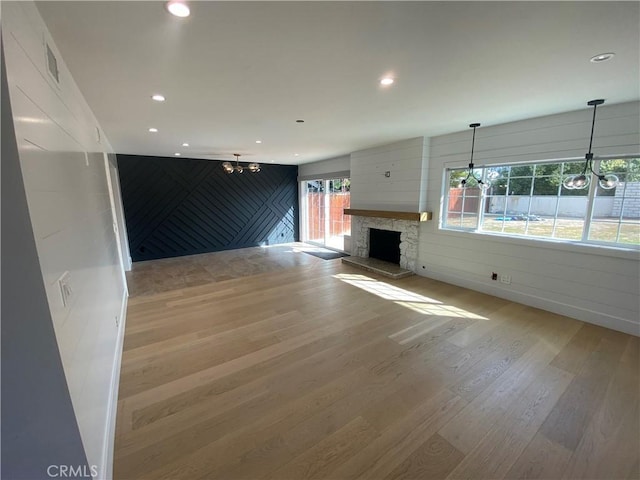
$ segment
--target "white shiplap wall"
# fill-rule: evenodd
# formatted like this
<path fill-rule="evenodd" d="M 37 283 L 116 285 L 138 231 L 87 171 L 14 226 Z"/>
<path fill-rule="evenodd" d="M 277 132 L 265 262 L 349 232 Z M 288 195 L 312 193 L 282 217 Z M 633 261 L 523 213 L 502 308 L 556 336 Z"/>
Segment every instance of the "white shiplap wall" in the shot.
<path fill-rule="evenodd" d="M 320 161 L 303 164 L 298 166 L 298 179 L 303 180 L 320 179 L 335 178 L 334 175 L 340 174 L 349 176 L 350 166 L 350 154 L 342 156 Z"/>
<path fill-rule="evenodd" d="M 110 205 L 105 152 L 113 152 L 102 132 L 98 142 L 96 130 L 99 126 L 58 52 L 33 2 L 2 2 L 2 30 L 11 100 L 20 159 L 29 209 L 49 305 L 69 390 L 89 464 L 98 466 L 101 478 L 110 478 L 118 379 L 123 335 L 126 292 L 113 225 L 114 219 Z M 56 84 L 46 67 L 45 40 L 57 56 L 60 82 Z M 68 306 L 63 305 L 57 280 L 68 270 L 73 293 Z"/>
<path fill-rule="evenodd" d="M 427 173 L 424 158 L 425 153 L 428 149 L 428 138 L 419 137 L 390 144 L 351 153 L 351 208 L 396 211 L 406 211 L 415 212 L 424 210 L 426 199 L 424 195 Z M 385 171 L 390 171 L 390 177 L 385 177 Z"/>
<path fill-rule="evenodd" d="M 419 251 L 418 274 L 474 289 L 633 334 L 640 335 L 640 252 L 608 249 L 557 242 L 546 242 L 439 230 L 444 171 L 446 167 L 465 167 L 468 162 L 471 139 L 471 129 L 457 133 L 431 138 L 427 192 L 427 209 L 434 211 L 434 221 L 421 224 Z M 592 111 L 586 107 L 578 111 L 477 129 L 475 163 L 479 165 L 550 159 L 583 158 L 588 146 Z M 637 154 L 640 150 L 640 102 L 598 107 L 594 148 L 595 155 Z M 492 272 L 512 276 L 512 283 L 508 285 L 489 280 Z"/>

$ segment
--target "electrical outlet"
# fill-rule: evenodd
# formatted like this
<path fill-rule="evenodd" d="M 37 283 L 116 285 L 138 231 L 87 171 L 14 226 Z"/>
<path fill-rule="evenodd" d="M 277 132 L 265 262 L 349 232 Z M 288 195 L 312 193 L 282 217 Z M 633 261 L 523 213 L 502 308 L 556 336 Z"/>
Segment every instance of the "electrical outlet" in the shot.
<path fill-rule="evenodd" d="M 511 276 L 509 275 L 501 275 L 500 278 L 500 282 L 506 284 L 511 284 Z"/>
<path fill-rule="evenodd" d="M 491 277 L 491 279 L 495 281 L 496 280 L 498 280 L 498 274 L 494 272 L 492 272 Z"/>

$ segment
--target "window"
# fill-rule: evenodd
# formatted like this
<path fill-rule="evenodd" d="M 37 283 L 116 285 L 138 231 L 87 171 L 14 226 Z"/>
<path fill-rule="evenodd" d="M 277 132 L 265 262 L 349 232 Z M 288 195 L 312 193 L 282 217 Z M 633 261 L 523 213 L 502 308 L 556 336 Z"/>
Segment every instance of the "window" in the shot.
<path fill-rule="evenodd" d="M 640 246 L 640 158 L 619 158 L 596 161 L 595 169 L 604 174 L 613 173 L 621 180 L 618 186 L 610 190 L 604 190 L 597 185 L 597 178 L 588 188 L 581 190 L 567 190 L 562 184 L 562 180 L 571 174 L 582 173 L 584 161 L 544 162 L 533 164 L 501 165 L 477 168 L 474 173 L 480 178 L 491 181 L 491 188 L 484 194 L 473 179 L 463 189 L 458 186 L 461 179 L 466 177 L 468 169 L 448 169 L 442 228 L 517 236 L 559 239 L 580 242 L 614 244 L 626 246 Z"/>

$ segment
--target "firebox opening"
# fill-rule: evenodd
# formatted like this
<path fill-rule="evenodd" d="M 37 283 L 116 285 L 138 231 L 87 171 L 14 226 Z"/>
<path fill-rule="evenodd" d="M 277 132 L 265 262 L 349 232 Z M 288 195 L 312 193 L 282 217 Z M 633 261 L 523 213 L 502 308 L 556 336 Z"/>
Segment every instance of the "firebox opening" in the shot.
<path fill-rule="evenodd" d="M 369 257 L 400 265 L 400 240 L 401 232 L 383 230 L 371 228 L 369 231 Z"/>

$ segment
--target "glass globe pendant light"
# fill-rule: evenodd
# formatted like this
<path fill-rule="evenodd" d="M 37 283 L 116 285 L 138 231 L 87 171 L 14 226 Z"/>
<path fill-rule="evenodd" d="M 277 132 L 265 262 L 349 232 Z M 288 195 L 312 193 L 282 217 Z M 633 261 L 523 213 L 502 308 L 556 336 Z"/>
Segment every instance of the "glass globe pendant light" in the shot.
<path fill-rule="evenodd" d="M 230 162 L 226 161 L 224 163 L 223 161 L 222 167 L 225 173 L 229 174 L 233 173 L 234 169 L 233 165 Z"/>
<path fill-rule="evenodd" d="M 484 182 L 474 174 L 474 165 L 473 160 L 475 141 L 476 128 L 480 126 L 480 123 L 473 123 L 468 126 L 473 129 L 472 145 L 471 150 L 470 162 L 468 166 L 468 173 L 466 177 L 459 182 L 458 188 L 465 188 L 469 179 L 474 179 L 477 183 L 482 191 L 485 192 L 491 187 L 491 182 Z"/>
<path fill-rule="evenodd" d="M 567 189 L 584 189 L 588 187 L 590 183 L 590 178 L 591 174 L 595 175 L 599 181 L 599 186 L 603 189 L 607 190 L 615 188 L 619 184 L 619 180 L 617 176 L 613 174 L 608 174 L 604 175 L 593 170 L 593 157 L 592 148 L 594 131 L 597 106 L 602 104 L 606 101 L 603 99 L 596 99 L 588 102 L 587 106 L 593 106 L 593 113 L 589 149 L 588 153 L 585 154 L 585 162 L 583 170 L 580 174 L 568 176 L 563 182 L 563 186 Z"/>
<path fill-rule="evenodd" d="M 235 172 L 241 174 L 242 174 L 246 168 L 239 164 L 239 158 L 242 154 L 235 153 L 233 154 L 236 158 L 235 165 L 227 161 L 222 163 L 222 167 L 225 173 L 231 174 Z M 253 162 L 246 167 L 250 172 L 255 173 L 260 172 L 261 168 L 258 163 Z"/>

